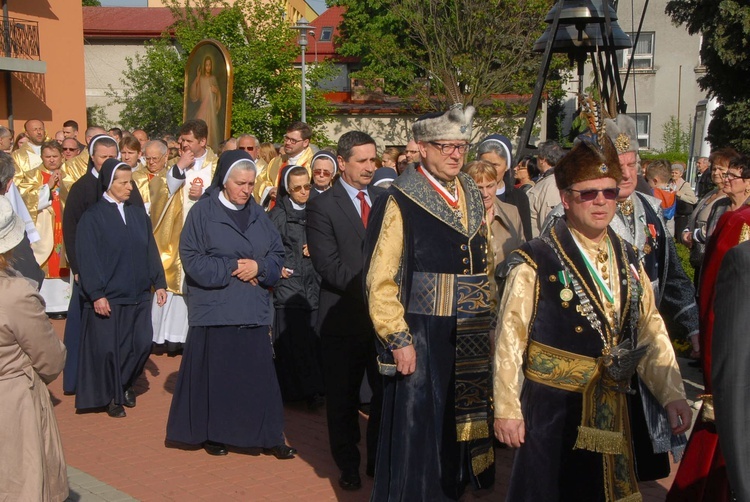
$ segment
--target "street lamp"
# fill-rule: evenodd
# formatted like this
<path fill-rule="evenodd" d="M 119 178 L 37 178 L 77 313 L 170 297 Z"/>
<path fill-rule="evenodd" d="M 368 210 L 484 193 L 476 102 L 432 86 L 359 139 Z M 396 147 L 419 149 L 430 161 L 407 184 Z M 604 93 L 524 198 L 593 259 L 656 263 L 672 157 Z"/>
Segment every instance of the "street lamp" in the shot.
<path fill-rule="evenodd" d="M 301 121 L 306 123 L 306 69 L 305 54 L 308 43 L 307 37 L 308 33 L 313 34 L 314 33 L 314 29 L 304 17 L 301 17 L 294 26 L 290 27 L 293 29 L 299 31 L 299 36 L 298 43 L 301 49 L 302 56 L 301 61 L 302 86 L 301 91 Z"/>

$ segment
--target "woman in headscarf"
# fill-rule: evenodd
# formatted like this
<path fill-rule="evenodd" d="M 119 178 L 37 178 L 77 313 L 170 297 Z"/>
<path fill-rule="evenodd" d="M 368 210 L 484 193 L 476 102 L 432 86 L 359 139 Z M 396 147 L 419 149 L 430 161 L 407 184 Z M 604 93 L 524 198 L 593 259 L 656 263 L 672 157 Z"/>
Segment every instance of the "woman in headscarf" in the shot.
<path fill-rule="evenodd" d="M 62 371 L 66 354 L 65 346 L 59 340 L 45 314 L 44 303 L 33 282 L 25 278 L 12 268 L 13 250 L 24 239 L 24 224 L 14 212 L 8 199 L 0 195 L 0 394 L 2 401 L 0 408 L 0 452 L 0 500 L 60 502 L 68 498 L 68 484 L 62 445 L 49 392 L 46 385 L 54 380 Z"/>
<path fill-rule="evenodd" d="M 294 166 L 285 172 L 283 183 L 286 194 L 268 215 L 281 235 L 285 253 L 285 257 L 280 279 L 273 291 L 276 311 L 274 326 L 276 365 L 283 398 L 287 401 L 307 400 L 308 407 L 313 409 L 322 405 L 323 382 L 319 354 L 319 345 L 315 332 L 320 284 L 320 277 L 314 270 L 307 245 L 306 232 L 306 205 L 312 188 L 307 170 L 301 166 Z"/>
<path fill-rule="evenodd" d="M 103 194 L 101 199 L 85 212 L 79 223 L 76 235 L 79 278 L 83 296 L 84 308 L 76 400 L 76 409 L 105 407 L 111 417 L 118 418 L 126 416 L 123 406 L 135 407 L 134 383 L 141 373 L 150 353 L 152 336 L 151 309 L 151 288 L 154 288 L 159 306 L 166 301 L 166 281 L 158 249 L 153 235 L 151 222 L 142 206 L 131 204 L 129 200 L 134 191 L 130 165 L 115 159 L 108 159 L 103 163 L 98 180 Z"/>
<path fill-rule="evenodd" d="M 313 176 L 313 186 L 310 192 L 309 198 L 311 199 L 322 193 L 332 186 L 332 181 L 338 170 L 337 158 L 335 154 L 325 150 L 319 150 L 313 157 L 310 164 Z"/>
<path fill-rule="evenodd" d="M 189 331 L 173 397 L 167 427 L 167 441 L 202 446 L 210 455 L 227 455 L 227 445 L 238 447 L 258 447 L 280 459 L 293 458 L 296 451 L 285 444 L 283 433 L 283 405 L 274 367 L 270 331 L 271 319 L 270 288 L 279 281 L 284 258 L 284 249 L 278 232 L 262 209 L 252 198 L 256 172 L 255 164 L 247 153 L 240 149 L 222 153 L 210 188 L 188 214 L 180 239 L 180 255 L 186 276 Z"/>
<path fill-rule="evenodd" d="M 521 218 L 525 238 L 528 240 L 532 238 L 529 200 L 524 191 L 515 189 L 514 176 L 510 169 L 512 165 L 512 146 L 510 141 L 505 135 L 493 134 L 482 140 L 477 149 L 477 159 L 487 162 L 497 170 L 497 191 L 496 195 L 499 200 L 515 206 Z"/>

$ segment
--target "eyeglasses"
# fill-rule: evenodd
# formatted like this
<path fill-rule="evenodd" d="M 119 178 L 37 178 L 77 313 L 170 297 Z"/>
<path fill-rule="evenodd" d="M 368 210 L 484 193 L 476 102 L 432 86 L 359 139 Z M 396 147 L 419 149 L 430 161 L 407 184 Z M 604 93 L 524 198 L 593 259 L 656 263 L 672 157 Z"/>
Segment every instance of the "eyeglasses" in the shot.
<path fill-rule="evenodd" d="M 319 176 L 332 176 L 333 173 L 330 171 L 326 171 L 322 169 L 315 169 L 314 171 L 313 169 L 313 174 Z"/>
<path fill-rule="evenodd" d="M 458 151 L 458 153 L 462 155 L 467 152 L 471 145 L 467 143 L 465 144 L 447 144 L 430 141 L 429 143 L 439 149 L 443 155 L 450 155 L 454 153 L 452 152 Z"/>
<path fill-rule="evenodd" d="M 63 147 L 62 150 L 65 151 L 78 151 L 79 149 L 74 147 L 70 147 L 70 148 Z"/>
<path fill-rule="evenodd" d="M 240 150 L 247 151 L 254 151 L 255 149 L 255 147 L 254 146 L 250 147 L 246 147 L 238 146 L 239 151 Z"/>
<path fill-rule="evenodd" d="M 730 182 L 736 179 L 742 179 L 742 176 L 731 173 L 724 173 L 722 174 L 721 175 L 722 179 L 724 179 Z"/>
<path fill-rule="evenodd" d="M 304 139 L 297 139 L 291 138 L 287 136 L 284 136 L 283 139 L 284 143 L 290 143 L 294 145 L 295 145 L 300 142 L 304 141 Z"/>
<path fill-rule="evenodd" d="M 615 200 L 620 192 L 619 186 L 614 188 L 600 189 L 594 189 L 578 190 L 570 188 L 566 189 L 570 192 L 575 192 L 579 194 L 581 201 L 586 202 L 590 202 L 595 200 L 601 192 L 606 200 Z"/>
<path fill-rule="evenodd" d="M 303 190 L 308 191 L 311 189 L 312 185 L 308 183 L 308 184 L 301 185 L 290 188 L 289 191 L 293 193 L 297 193 Z"/>

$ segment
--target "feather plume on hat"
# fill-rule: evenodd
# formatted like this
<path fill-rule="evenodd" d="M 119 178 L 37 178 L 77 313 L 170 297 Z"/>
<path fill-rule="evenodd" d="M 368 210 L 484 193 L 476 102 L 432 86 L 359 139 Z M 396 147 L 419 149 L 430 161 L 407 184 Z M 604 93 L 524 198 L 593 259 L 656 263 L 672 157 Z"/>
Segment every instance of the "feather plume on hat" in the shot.
<path fill-rule="evenodd" d="M 617 151 L 609 136 L 606 114 L 600 105 L 588 96 L 583 95 L 578 98 L 582 110 L 581 115 L 587 122 L 589 127 L 586 132 L 578 136 L 575 147 L 562 158 L 555 167 L 554 174 L 557 187 L 562 190 L 568 188 L 572 185 L 579 182 L 603 178 L 613 178 L 618 184 L 621 180 L 622 172 Z"/>

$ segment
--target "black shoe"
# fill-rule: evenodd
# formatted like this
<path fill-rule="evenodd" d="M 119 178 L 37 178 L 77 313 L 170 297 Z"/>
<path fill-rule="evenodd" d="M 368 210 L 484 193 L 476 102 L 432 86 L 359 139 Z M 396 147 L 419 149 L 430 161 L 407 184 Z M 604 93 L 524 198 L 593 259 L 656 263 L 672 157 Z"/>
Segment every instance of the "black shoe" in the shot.
<path fill-rule="evenodd" d="M 131 387 L 124 391 L 124 401 L 123 405 L 127 407 L 131 408 L 135 407 L 136 403 L 136 395 L 134 389 Z"/>
<path fill-rule="evenodd" d="M 67 317 L 67 313 L 48 313 L 48 318 L 54 320 L 65 320 Z"/>
<path fill-rule="evenodd" d="M 203 445 L 204 450 L 209 454 L 215 456 L 223 456 L 228 454 L 227 448 L 225 444 L 209 441 L 205 441 Z"/>
<path fill-rule="evenodd" d="M 264 449 L 264 453 L 268 455 L 272 455 L 281 460 L 288 459 L 294 459 L 297 452 L 297 450 L 285 444 L 281 444 L 269 449 Z"/>
<path fill-rule="evenodd" d="M 115 404 L 114 400 L 108 404 L 106 408 L 106 411 L 109 416 L 113 418 L 121 418 L 126 417 L 126 413 L 122 405 Z"/>
<path fill-rule="evenodd" d="M 339 486 L 343 489 L 349 491 L 360 490 L 362 485 L 360 476 L 357 471 L 342 471 L 341 475 L 339 479 Z"/>

